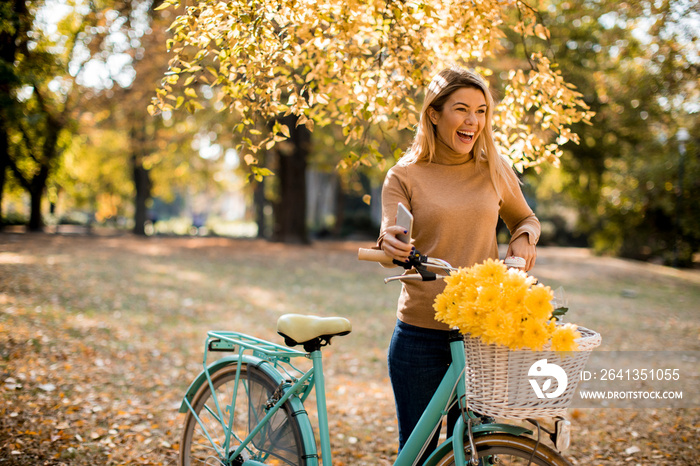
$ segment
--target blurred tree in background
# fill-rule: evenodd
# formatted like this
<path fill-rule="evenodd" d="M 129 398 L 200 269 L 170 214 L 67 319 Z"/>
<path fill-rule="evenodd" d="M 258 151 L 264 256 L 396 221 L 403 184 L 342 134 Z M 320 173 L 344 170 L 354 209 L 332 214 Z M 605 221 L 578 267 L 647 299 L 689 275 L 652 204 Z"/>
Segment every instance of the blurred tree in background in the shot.
<path fill-rule="evenodd" d="M 93 212 L 98 221 L 112 221 L 132 215 L 134 232 L 143 234 L 154 193 L 168 200 L 178 188 L 218 184 L 212 177 L 223 158 L 212 160 L 192 156 L 196 135 L 210 135 L 212 125 L 219 125 L 218 133 L 224 134 L 225 119 L 216 113 L 216 122 L 211 121 L 212 111 L 196 118 L 165 115 L 154 119 L 147 113 L 147 104 L 167 64 L 165 41 L 168 13 L 156 13 L 150 0 L 94 2 L 18 1 L 14 8 L 3 2 L 2 63 L 2 141 L 7 141 L 6 150 L 0 142 L 4 174 L 9 173 L 8 188 L 23 189 L 30 193 L 31 204 L 28 228 L 35 231 L 43 229 L 42 200 L 48 197 L 51 214 L 61 198 L 69 198 L 72 207 Z"/>
<path fill-rule="evenodd" d="M 9 2 L 3 3 L 3 44 L 9 51 L 3 58 L 3 68 L 10 71 L 5 74 L 2 137 L 9 142 L 3 157 L 15 181 L 30 194 L 31 206 L 28 226 L 29 230 L 41 230 L 44 224 L 41 207 L 49 179 L 60 167 L 63 155 L 77 129 L 76 121 L 80 108 L 81 81 L 85 78 L 87 64 L 96 56 L 108 57 L 118 51 L 108 36 L 121 25 L 118 19 L 131 14 L 131 2 L 108 2 L 99 8 L 95 4 L 55 3 L 49 7 L 45 1 L 14 2 L 13 10 L 8 10 Z"/>
<path fill-rule="evenodd" d="M 0 6 L 0 229 L 4 223 L 2 206 L 6 187 L 6 174 L 10 167 L 9 149 L 10 145 L 9 122 L 14 116 L 15 99 L 13 92 L 18 87 L 19 81 L 14 69 L 14 65 L 18 49 L 24 38 L 29 27 L 29 20 L 25 2 L 21 0 L 16 0 L 12 2 L 3 2 Z"/>
<path fill-rule="evenodd" d="M 118 127 L 128 136 L 128 145 L 123 158 L 123 165 L 130 168 L 133 187 L 134 221 L 134 233 L 145 234 L 146 225 L 153 219 L 148 216 L 154 195 L 164 200 L 172 200 L 177 192 L 205 190 L 218 184 L 215 175 L 223 162 L 222 154 L 207 158 L 198 156 L 200 140 L 223 143 L 224 147 L 233 145 L 226 125 L 232 125 L 231 118 L 216 111 L 210 105 L 196 116 L 168 113 L 154 118 L 150 116 L 144 103 L 150 99 L 167 66 L 168 56 L 165 46 L 168 25 L 171 21 L 170 12 L 159 12 L 155 9 L 159 2 L 143 2 L 148 9 L 142 13 L 135 28 L 140 28 L 138 47 L 134 47 L 132 63 L 135 77 L 128 86 L 118 87 L 108 96 L 101 95 L 102 103 L 96 108 L 109 110 L 109 119 L 100 126 L 106 129 Z"/>
<path fill-rule="evenodd" d="M 576 229 L 596 250 L 641 259 L 657 258 L 667 263 L 691 265 L 694 252 L 700 250 L 700 171 L 696 136 L 699 132 L 700 90 L 698 86 L 700 11 L 697 3 L 684 1 L 650 2 L 602 2 L 586 0 L 551 1 L 542 15 L 551 35 L 552 50 L 566 78 L 583 93 L 586 102 L 596 114 L 593 125 L 576 125 L 575 130 L 581 137 L 581 145 L 566 144 L 560 171 L 556 172 L 556 202 L 565 201 L 577 214 Z"/>

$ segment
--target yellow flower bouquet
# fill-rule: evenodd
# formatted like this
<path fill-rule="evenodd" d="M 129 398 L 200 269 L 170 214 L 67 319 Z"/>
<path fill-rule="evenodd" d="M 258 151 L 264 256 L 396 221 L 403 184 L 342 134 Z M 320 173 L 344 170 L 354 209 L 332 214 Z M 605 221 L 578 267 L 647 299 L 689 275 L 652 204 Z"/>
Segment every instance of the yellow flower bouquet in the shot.
<path fill-rule="evenodd" d="M 554 351 L 575 351 L 579 348 L 575 340 L 581 337 L 576 324 L 557 324 L 552 303 L 553 295 L 550 287 L 538 284 L 534 278 L 519 270 L 507 268 L 503 262 L 490 259 L 469 268 L 460 268 L 445 279 L 446 287 L 436 298 L 434 305 L 436 320 L 458 328 L 461 333 L 480 338 L 487 344 L 501 345 L 513 350 L 524 349 L 540 351 L 550 342 L 548 349 Z"/>
<path fill-rule="evenodd" d="M 457 328 L 465 335 L 466 387 L 470 408 L 484 415 L 515 419 L 564 416 L 574 394 L 580 375 L 592 350 L 601 343 L 600 335 L 592 330 L 567 323 L 555 322 L 565 309 L 555 309 L 552 303 L 554 294 L 548 286 L 537 284 L 536 279 L 519 270 L 508 269 L 502 261 L 488 260 L 483 263 L 453 271 L 445 280 L 445 290 L 437 296 L 434 305 L 437 320 Z M 534 390 L 532 370 L 547 362 L 555 353 L 559 356 L 550 364 L 556 364 L 567 376 L 560 393 L 558 378 L 556 382 L 557 391 L 544 393 L 545 388 L 540 388 L 544 399 Z M 551 379 L 547 390 L 552 390 Z"/>

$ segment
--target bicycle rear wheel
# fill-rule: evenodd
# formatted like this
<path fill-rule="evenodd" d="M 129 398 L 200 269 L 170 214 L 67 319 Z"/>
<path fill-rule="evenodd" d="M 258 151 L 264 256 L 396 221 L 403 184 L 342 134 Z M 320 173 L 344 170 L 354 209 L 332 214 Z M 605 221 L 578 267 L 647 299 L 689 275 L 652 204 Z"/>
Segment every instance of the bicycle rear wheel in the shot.
<path fill-rule="evenodd" d="M 271 377 L 256 367 L 242 363 L 238 387 L 236 387 L 236 376 L 237 364 L 234 363 L 223 368 L 211 375 L 215 395 L 224 418 L 222 423 L 208 383 L 204 383 L 193 397 L 192 406 L 202 424 L 201 426 L 190 409 L 187 413 L 180 448 L 179 464 L 183 466 L 240 464 L 243 460 L 252 459 L 272 465 L 304 466 L 306 462 L 301 427 L 294 416 L 289 402 L 285 403 L 275 414 L 266 425 L 253 439 L 244 453 L 237 458 L 228 458 L 267 413 L 266 404 L 275 391 L 278 385 Z M 235 406 L 232 425 L 230 445 L 227 451 L 223 451 L 227 426 L 231 415 L 231 406 Z"/>
<path fill-rule="evenodd" d="M 536 441 L 528 437 L 523 437 L 506 434 L 489 434 L 474 439 L 477 455 L 480 460 L 479 464 L 485 466 L 495 464 L 506 466 L 525 466 L 530 464 L 541 466 L 572 466 L 569 462 L 558 453 L 542 443 L 537 446 Z M 454 451 L 450 450 L 444 457 L 437 461 L 436 466 L 447 466 L 454 465 Z M 465 452 L 467 462 L 470 457 L 470 451 Z M 469 445 L 465 445 L 466 450 Z"/>

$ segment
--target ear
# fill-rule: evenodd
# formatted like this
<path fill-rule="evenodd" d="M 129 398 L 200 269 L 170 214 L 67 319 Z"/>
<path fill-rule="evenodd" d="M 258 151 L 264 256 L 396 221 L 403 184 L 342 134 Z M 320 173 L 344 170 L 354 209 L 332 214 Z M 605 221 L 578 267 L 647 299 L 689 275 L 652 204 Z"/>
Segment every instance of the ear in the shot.
<path fill-rule="evenodd" d="M 439 118 L 439 114 L 433 107 L 429 107 L 427 110 L 428 117 L 430 118 L 431 122 L 436 126 Z"/>

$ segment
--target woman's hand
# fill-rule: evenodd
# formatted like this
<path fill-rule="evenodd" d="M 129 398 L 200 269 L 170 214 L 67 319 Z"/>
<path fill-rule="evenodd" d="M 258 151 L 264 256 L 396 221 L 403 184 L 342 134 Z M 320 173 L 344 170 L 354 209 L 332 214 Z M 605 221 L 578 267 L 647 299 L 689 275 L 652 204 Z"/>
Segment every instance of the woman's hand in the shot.
<path fill-rule="evenodd" d="M 396 225 L 387 228 L 384 235 L 381 246 L 386 255 L 398 261 L 403 262 L 407 261 L 411 252 L 414 248 L 411 243 L 406 243 L 399 239 L 397 235 L 408 233 L 403 227 Z"/>
<path fill-rule="evenodd" d="M 523 270 L 528 271 L 534 267 L 536 260 L 536 245 L 530 244 L 529 239 L 527 234 L 522 234 L 510 243 L 507 252 L 506 257 L 514 256 L 523 258 L 526 260 L 526 264 Z"/>

